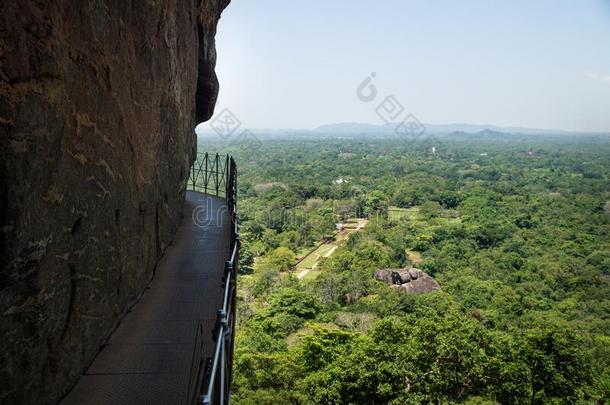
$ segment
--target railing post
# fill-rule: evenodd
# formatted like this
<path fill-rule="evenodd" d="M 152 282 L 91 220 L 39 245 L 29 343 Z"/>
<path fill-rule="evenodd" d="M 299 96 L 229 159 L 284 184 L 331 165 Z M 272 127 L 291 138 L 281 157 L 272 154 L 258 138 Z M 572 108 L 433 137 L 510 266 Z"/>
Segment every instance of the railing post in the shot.
<path fill-rule="evenodd" d="M 220 395 L 220 404 L 224 405 L 225 403 L 225 366 L 226 368 L 225 359 L 225 335 L 223 334 L 221 341 L 221 359 L 220 382 L 220 387 L 219 391 Z"/>
<path fill-rule="evenodd" d="M 204 178 L 204 193 L 207 194 L 208 182 L 208 153 L 206 152 L 204 156 L 205 167 Z"/>
<path fill-rule="evenodd" d="M 225 198 L 229 198 L 229 190 L 231 186 L 229 183 L 230 183 L 231 176 L 230 173 L 231 169 L 230 164 L 229 155 L 227 154 L 225 162 Z"/>
<path fill-rule="evenodd" d="M 195 174 L 195 166 L 197 162 L 197 152 L 195 155 L 195 160 L 194 160 L 192 165 L 191 176 L 193 191 L 195 191 L 195 181 L 196 183 Z"/>
<path fill-rule="evenodd" d="M 215 163 L 216 167 L 215 174 L 215 188 L 216 196 L 218 196 L 219 192 L 219 156 L 217 153 L 215 156 Z"/>

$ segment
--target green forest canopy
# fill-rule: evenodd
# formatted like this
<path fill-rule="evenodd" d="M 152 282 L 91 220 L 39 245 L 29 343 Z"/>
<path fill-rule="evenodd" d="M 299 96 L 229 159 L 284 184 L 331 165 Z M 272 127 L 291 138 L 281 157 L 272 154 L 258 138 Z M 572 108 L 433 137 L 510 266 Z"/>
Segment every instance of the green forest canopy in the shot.
<path fill-rule="evenodd" d="M 259 149 L 237 144 L 225 149 L 237 158 L 242 249 L 240 261 L 239 306 L 233 399 L 239 404 L 312 403 L 336 404 L 355 403 L 369 404 L 439 402 L 564 403 L 610 401 L 610 138 L 525 137 L 508 135 L 491 138 L 463 135 L 435 142 L 437 153 L 431 155 L 429 142 L 408 142 L 398 139 L 264 139 Z M 291 263 L 334 229 L 334 223 L 348 216 L 368 216 L 372 221 L 320 264 L 321 271 L 317 278 L 298 281 L 290 271 Z M 374 269 L 411 266 L 409 251 L 422 254 L 420 268 L 437 279 L 443 291 L 422 295 L 402 294 L 371 277 Z M 401 207 L 405 215 L 388 215 L 388 207 Z"/>

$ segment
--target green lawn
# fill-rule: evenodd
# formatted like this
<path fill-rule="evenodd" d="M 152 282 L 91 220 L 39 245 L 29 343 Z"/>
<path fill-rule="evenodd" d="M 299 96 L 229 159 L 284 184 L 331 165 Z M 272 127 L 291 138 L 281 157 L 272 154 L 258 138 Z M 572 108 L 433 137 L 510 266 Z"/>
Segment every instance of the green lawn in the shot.
<path fill-rule="evenodd" d="M 301 262 L 296 266 L 297 269 L 312 268 L 316 265 L 317 261 L 332 249 L 332 248 L 337 246 L 336 240 L 332 242 L 323 244 L 320 246 L 310 254 Z"/>
<path fill-rule="evenodd" d="M 403 208 L 392 206 L 388 207 L 388 218 L 391 220 L 399 220 L 403 218 L 406 218 L 411 221 L 420 221 L 421 217 L 419 213 L 419 207 Z"/>
<path fill-rule="evenodd" d="M 346 227 L 340 232 L 335 235 L 334 240 L 324 243 L 311 252 L 301 262 L 296 265 L 296 269 L 297 273 L 305 269 L 314 269 L 320 259 L 326 256 L 331 256 L 334 250 L 338 247 L 347 239 L 350 234 L 358 231 L 358 225 L 365 226 L 368 221 L 361 219 L 349 219 L 348 222 L 354 226 Z M 306 279 L 315 278 L 317 275 L 315 271 L 311 271 L 303 278 Z M 300 254 L 300 258 L 304 256 Z"/>

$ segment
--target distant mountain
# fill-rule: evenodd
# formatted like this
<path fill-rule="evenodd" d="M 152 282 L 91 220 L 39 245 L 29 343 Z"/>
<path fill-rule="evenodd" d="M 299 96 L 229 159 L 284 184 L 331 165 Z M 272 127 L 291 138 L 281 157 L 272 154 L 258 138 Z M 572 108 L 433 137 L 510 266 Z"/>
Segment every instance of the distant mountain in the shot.
<path fill-rule="evenodd" d="M 323 133 L 344 134 L 381 134 L 392 131 L 392 127 L 388 125 L 381 125 L 361 123 L 338 123 L 334 124 L 323 125 L 314 129 L 313 132 Z"/>
<path fill-rule="evenodd" d="M 202 140 L 218 140 L 230 143 L 241 137 L 253 135 L 260 139 L 306 138 L 333 137 L 347 138 L 362 137 L 380 137 L 384 138 L 396 136 L 395 130 L 397 124 L 375 124 L 347 122 L 322 125 L 312 130 L 306 129 L 262 129 L 241 127 L 229 136 L 221 136 L 209 127 L 209 123 L 198 125 L 195 131 Z M 610 136 L 609 132 L 582 132 L 572 131 L 528 128 L 522 127 L 503 127 L 494 125 L 478 124 L 467 124 L 457 123 L 455 124 L 424 124 L 427 134 L 442 136 L 473 136 L 488 138 L 500 138 L 512 135 L 522 135 L 526 136 L 545 135 L 549 136 L 558 135 L 589 135 L 606 137 Z M 247 129 L 251 135 L 242 134 Z"/>
<path fill-rule="evenodd" d="M 496 134 L 501 133 L 515 133 L 535 135 L 544 135 L 583 134 L 587 132 L 574 132 L 562 130 L 539 129 L 520 127 L 503 127 L 494 125 L 480 124 L 465 124 L 457 123 L 455 124 L 423 124 L 428 133 L 437 134 L 446 134 L 458 132 L 469 133 L 480 133 L 484 131 L 490 131 Z M 335 123 L 337 124 L 321 125 L 312 131 L 316 133 L 339 134 L 349 134 L 356 135 L 360 134 L 375 135 L 383 135 L 390 134 L 394 131 L 396 124 L 383 124 L 379 125 L 362 123 Z"/>
<path fill-rule="evenodd" d="M 563 130 L 543 129 L 520 127 L 504 127 L 486 124 L 459 124 L 424 124 L 427 130 L 433 133 L 445 133 L 462 132 L 471 133 L 489 131 L 496 133 L 516 133 L 538 135 L 565 134 L 572 134 L 577 133 Z"/>

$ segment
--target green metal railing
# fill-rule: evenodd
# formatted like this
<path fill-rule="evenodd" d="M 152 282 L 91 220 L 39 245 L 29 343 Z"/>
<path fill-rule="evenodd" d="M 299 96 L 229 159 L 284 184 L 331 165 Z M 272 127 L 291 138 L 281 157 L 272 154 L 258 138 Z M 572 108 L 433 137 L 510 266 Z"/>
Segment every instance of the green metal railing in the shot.
<path fill-rule="evenodd" d="M 191 169 L 191 174 L 187 189 L 223 197 L 226 201 L 231 223 L 231 252 L 225 263 L 223 277 L 223 303 L 217 314 L 217 321 L 214 333 L 215 345 L 213 357 L 209 360 L 204 372 L 198 403 L 203 404 L 230 404 L 230 399 L 232 380 L 232 370 L 234 347 L 234 335 L 236 315 L 236 279 L 238 267 L 239 245 L 237 210 L 236 202 L 237 196 L 237 171 L 234 159 L 228 155 L 199 153 L 195 162 Z"/>
<path fill-rule="evenodd" d="M 187 186 L 187 190 L 198 191 L 207 194 L 211 194 L 228 199 L 230 182 L 229 178 L 231 170 L 235 165 L 233 158 L 228 155 L 212 154 L 205 152 L 198 152 L 197 158 L 192 166 Z"/>

